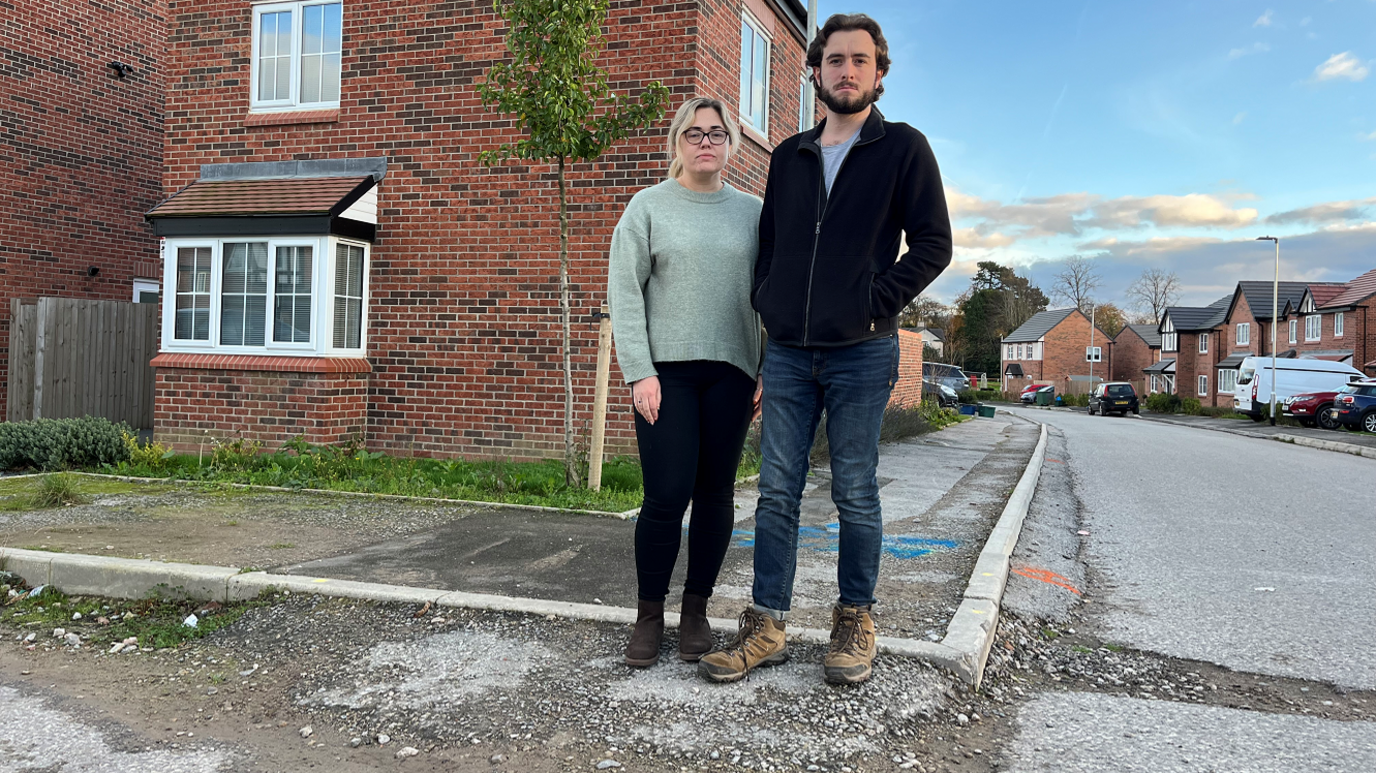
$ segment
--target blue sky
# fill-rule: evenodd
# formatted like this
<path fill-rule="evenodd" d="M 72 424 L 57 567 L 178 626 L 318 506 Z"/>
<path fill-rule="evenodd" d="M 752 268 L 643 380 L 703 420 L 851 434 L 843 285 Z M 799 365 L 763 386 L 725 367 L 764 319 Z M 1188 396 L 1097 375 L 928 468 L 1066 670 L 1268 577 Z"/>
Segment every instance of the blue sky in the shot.
<path fill-rule="evenodd" d="M 1261 235 L 1282 236 L 1282 279 L 1343 282 L 1376 266 L 1376 0 L 1318 0 L 1264 3 L 1223 0 L 1135 3 L 1100 0 L 1029 2 L 1025 0 L 871 0 L 860 6 L 820 0 L 819 15 L 863 9 L 883 24 L 894 62 L 880 106 L 890 120 L 907 121 L 927 134 L 940 162 L 957 233 L 957 261 L 929 292 L 947 301 L 964 289 L 978 259 L 1012 264 L 1046 288 L 1066 256 L 1090 257 L 1105 279 L 1099 299 L 1120 302 L 1123 289 L 1147 266 L 1175 271 L 1183 281 L 1183 303 L 1207 303 L 1230 291 L 1237 279 L 1271 279 L 1273 246 L 1252 240 Z"/>

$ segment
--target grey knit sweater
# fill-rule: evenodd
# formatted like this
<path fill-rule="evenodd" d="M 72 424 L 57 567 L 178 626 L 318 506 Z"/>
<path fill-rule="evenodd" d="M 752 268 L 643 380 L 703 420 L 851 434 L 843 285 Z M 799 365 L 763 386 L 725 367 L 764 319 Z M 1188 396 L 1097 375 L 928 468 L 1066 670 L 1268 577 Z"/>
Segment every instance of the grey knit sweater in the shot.
<path fill-rule="evenodd" d="M 725 184 L 718 193 L 695 193 L 672 179 L 636 193 L 615 228 L 610 250 L 608 293 L 618 363 L 627 384 L 657 374 L 654 362 L 705 360 L 730 362 L 751 376 L 758 374 L 761 360 L 760 322 L 749 301 L 758 246 L 758 225 L 762 203 L 758 198 Z"/>

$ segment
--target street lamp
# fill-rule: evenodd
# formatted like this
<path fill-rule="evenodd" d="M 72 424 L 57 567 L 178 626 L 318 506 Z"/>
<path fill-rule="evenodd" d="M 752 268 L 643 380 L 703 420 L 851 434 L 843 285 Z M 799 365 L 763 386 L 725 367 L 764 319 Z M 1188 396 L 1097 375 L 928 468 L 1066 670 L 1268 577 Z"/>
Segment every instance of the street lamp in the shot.
<path fill-rule="evenodd" d="M 1271 329 L 1271 356 L 1272 362 L 1270 412 L 1270 426 L 1276 426 L 1276 383 L 1277 379 L 1276 360 L 1278 313 L 1279 254 L 1279 237 L 1264 236 L 1255 239 L 1259 241 L 1273 241 L 1275 245 L 1275 270 L 1273 284 L 1273 311 Z"/>

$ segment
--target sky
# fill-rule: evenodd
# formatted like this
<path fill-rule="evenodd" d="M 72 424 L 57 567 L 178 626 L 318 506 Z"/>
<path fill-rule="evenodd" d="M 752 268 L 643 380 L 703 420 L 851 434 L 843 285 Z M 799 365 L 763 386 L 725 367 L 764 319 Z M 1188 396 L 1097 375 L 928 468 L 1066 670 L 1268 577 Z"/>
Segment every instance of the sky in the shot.
<path fill-rule="evenodd" d="M 978 260 L 993 260 L 1013 266 L 1047 290 L 1066 257 L 1087 257 L 1103 278 L 1098 299 L 1124 304 L 1123 291 L 1146 267 L 1172 271 L 1181 279 L 1183 305 L 1204 305 L 1230 293 L 1239 279 L 1268 280 L 1274 276 L 1275 247 L 1258 236 L 1281 237 L 1281 280 L 1346 281 L 1376 267 L 1376 0 L 1309 0 L 1305 2 L 1057 0 L 871 0 L 859 5 L 819 0 L 819 18 L 838 12 L 866 11 L 883 25 L 893 62 L 879 106 L 889 120 L 909 123 L 927 135 L 941 167 L 956 235 L 955 261 L 927 293 L 948 302 L 966 288 Z"/>

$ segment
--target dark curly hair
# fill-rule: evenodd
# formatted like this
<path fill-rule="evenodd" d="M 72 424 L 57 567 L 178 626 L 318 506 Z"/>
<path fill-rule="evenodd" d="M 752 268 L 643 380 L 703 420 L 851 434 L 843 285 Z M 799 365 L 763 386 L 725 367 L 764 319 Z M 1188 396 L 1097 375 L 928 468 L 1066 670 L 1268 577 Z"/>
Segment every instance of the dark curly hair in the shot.
<path fill-rule="evenodd" d="M 806 54 L 806 64 L 809 69 L 821 67 L 824 48 L 830 36 L 835 32 L 861 30 L 869 33 L 875 44 L 876 50 L 876 69 L 881 75 L 888 73 L 891 63 L 888 53 L 888 46 L 880 26 L 874 19 L 863 13 L 835 14 L 829 17 L 808 46 Z M 876 91 L 876 97 L 883 94 L 882 84 Z"/>

